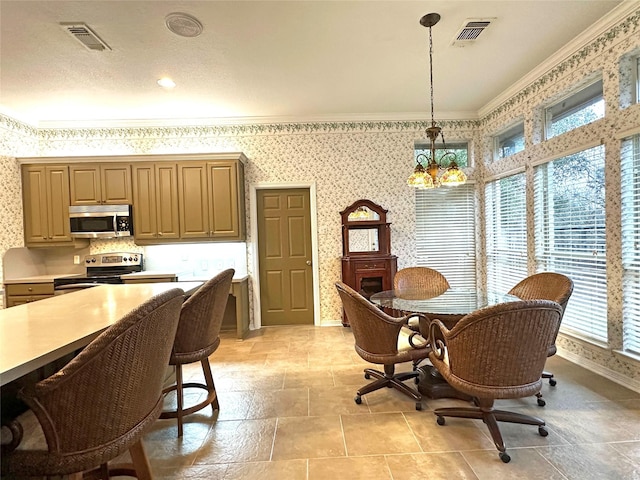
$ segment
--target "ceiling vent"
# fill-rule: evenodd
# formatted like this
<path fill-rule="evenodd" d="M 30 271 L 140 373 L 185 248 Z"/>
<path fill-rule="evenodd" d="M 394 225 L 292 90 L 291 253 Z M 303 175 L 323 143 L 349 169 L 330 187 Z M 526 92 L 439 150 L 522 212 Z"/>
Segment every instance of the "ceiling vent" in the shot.
<path fill-rule="evenodd" d="M 80 23 L 61 23 L 60 26 L 68 33 L 76 39 L 89 50 L 98 51 L 111 50 L 111 48 L 94 33 L 87 25 Z"/>
<path fill-rule="evenodd" d="M 203 30 L 203 27 L 199 20 L 189 14 L 177 12 L 176 13 L 172 13 L 166 16 L 165 21 L 165 25 L 170 31 L 179 36 L 186 37 L 195 37 L 201 34 Z"/>
<path fill-rule="evenodd" d="M 496 18 L 478 18 L 476 19 L 466 19 L 460 29 L 455 36 L 452 42 L 452 46 L 463 47 L 475 43 L 480 35 L 492 22 Z"/>

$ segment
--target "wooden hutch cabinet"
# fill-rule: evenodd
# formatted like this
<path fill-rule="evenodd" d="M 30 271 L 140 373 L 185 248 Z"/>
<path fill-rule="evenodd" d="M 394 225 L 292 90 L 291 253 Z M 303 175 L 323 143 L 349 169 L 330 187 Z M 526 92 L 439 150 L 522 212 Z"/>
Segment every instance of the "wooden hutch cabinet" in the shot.
<path fill-rule="evenodd" d="M 343 253 L 342 260 L 342 281 L 367 298 L 380 291 L 393 289 L 393 279 L 397 270 L 397 257 L 390 254 L 390 224 L 386 220 L 387 210 L 369 200 L 362 199 L 355 202 L 341 212 L 342 224 Z M 343 310 L 342 325 L 349 326 L 349 320 Z"/>

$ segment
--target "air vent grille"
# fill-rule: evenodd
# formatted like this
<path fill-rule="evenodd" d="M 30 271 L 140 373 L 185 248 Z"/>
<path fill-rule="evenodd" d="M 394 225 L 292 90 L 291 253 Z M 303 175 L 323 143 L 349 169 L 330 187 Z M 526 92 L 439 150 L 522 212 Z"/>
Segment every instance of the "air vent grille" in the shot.
<path fill-rule="evenodd" d="M 93 51 L 100 51 L 111 50 L 111 48 L 92 31 L 87 25 L 80 23 L 60 23 L 61 27 L 68 33 L 75 38 L 86 48 Z"/>
<path fill-rule="evenodd" d="M 485 19 L 466 19 L 461 28 L 457 33 L 452 41 L 452 45 L 461 47 L 472 44 L 477 40 L 480 35 L 492 22 L 493 18 L 489 18 Z"/>

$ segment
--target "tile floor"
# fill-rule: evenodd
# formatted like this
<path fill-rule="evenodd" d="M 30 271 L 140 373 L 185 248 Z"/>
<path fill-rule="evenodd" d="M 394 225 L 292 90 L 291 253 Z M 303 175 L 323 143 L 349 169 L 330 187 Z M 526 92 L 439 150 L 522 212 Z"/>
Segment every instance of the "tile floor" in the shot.
<path fill-rule="evenodd" d="M 178 439 L 174 420 L 159 420 L 145 437 L 145 445 L 156 479 L 349 480 L 480 479 L 640 479 L 640 395 L 556 356 L 549 359 L 547 366 L 558 379 L 557 387 L 543 386 L 547 407 L 537 407 L 535 398 L 501 401 L 497 405 L 543 417 L 547 422 L 549 436 L 539 437 L 536 427 L 513 424 L 500 425 L 512 461 L 508 464 L 501 463 L 484 424 L 477 420 L 448 418 L 445 426 L 437 426 L 432 410 L 439 407 L 467 403 L 452 399 L 423 400 L 423 411 L 415 411 L 414 402 L 393 389 L 384 389 L 365 395 L 361 406 L 353 402 L 356 389 L 366 383 L 361 370 L 367 366 L 355 353 L 350 329 L 342 327 L 270 327 L 252 333 L 248 339 L 238 342 L 231 333 L 224 334 L 220 348 L 210 357 L 221 409 L 214 416 L 209 408 L 187 418 L 183 439 Z M 185 369 L 185 378 L 202 377 L 199 364 Z"/>

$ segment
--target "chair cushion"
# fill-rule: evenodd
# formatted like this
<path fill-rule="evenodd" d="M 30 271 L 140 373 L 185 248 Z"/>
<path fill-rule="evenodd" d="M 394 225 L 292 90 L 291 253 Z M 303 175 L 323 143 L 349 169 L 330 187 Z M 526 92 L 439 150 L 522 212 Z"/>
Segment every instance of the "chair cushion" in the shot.
<path fill-rule="evenodd" d="M 403 326 L 400 331 L 398 338 L 398 351 L 401 352 L 405 351 L 409 351 L 415 348 L 423 348 L 428 345 L 428 341 L 420 335 L 416 333 L 416 331 L 408 327 Z M 411 345 L 409 341 L 409 337 L 413 335 L 411 340 L 414 346 Z"/>

